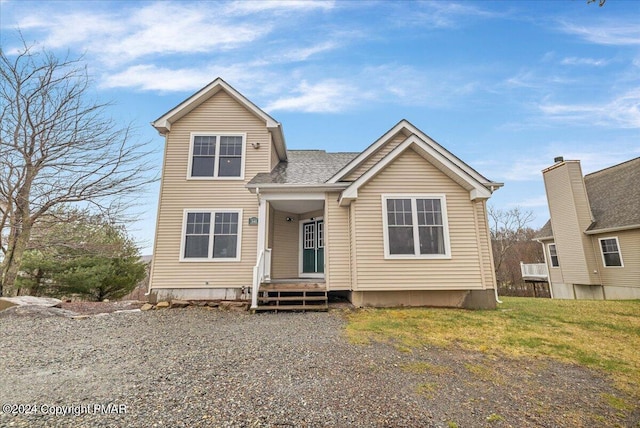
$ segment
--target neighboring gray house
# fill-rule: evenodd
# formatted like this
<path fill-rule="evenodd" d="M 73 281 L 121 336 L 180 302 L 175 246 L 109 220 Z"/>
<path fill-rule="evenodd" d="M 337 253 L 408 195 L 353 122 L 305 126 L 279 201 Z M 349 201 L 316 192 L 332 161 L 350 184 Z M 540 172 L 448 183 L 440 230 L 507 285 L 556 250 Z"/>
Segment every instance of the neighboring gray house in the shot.
<path fill-rule="evenodd" d="M 536 236 L 537 240 L 542 243 L 549 274 L 549 282 L 553 298 L 580 299 L 640 299 L 640 157 L 613 166 L 584 176 L 579 161 L 557 158 L 554 165 L 542 171 L 551 218 Z"/>

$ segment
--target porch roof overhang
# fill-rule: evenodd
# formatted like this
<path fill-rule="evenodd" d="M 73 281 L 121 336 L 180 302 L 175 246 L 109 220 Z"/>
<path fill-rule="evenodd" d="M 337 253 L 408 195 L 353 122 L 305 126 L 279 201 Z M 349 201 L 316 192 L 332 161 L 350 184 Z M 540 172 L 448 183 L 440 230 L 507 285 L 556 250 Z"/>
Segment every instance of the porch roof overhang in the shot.
<path fill-rule="evenodd" d="M 252 193 L 262 194 L 267 193 L 298 193 L 302 194 L 324 192 L 340 192 L 348 187 L 352 183 L 336 183 L 330 184 L 326 183 L 310 184 L 289 184 L 269 183 L 259 184 L 248 184 L 244 186 Z"/>
<path fill-rule="evenodd" d="M 503 183 L 479 180 L 480 174 L 472 175 L 452 161 L 452 159 L 444 155 L 418 137 L 417 135 L 413 134 L 389 153 L 365 173 L 356 180 L 350 183 L 341 194 L 339 202 L 340 206 L 347 206 L 358 197 L 358 190 L 408 149 L 412 149 L 421 156 L 469 192 L 470 200 L 483 199 L 489 199 L 493 192 L 497 189 L 503 186 Z"/>

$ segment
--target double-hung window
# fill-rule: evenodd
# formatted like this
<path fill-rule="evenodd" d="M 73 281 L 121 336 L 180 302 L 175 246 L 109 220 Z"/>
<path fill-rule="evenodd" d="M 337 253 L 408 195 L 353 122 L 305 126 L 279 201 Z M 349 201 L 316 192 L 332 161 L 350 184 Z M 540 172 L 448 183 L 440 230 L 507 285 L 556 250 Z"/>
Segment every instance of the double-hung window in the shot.
<path fill-rule="evenodd" d="M 605 267 L 623 267 L 623 262 L 619 244 L 617 237 L 613 237 L 609 238 L 599 238 L 603 261 Z"/>
<path fill-rule="evenodd" d="M 198 261 L 240 261 L 240 251 L 242 210 L 185 210 L 181 256 L 181 260 Z"/>
<path fill-rule="evenodd" d="M 383 209 L 384 239 L 385 258 L 450 258 L 450 250 L 446 210 L 446 200 L 444 195 L 382 195 Z"/>
<path fill-rule="evenodd" d="M 548 246 L 550 262 L 551 263 L 551 267 L 559 267 L 559 261 L 557 253 L 557 249 L 556 244 L 549 244 Z"/>
<path fill-rule="evenodd" d="M 226 179 L 242 179 L 244 175 L 245 139 L 245 134 L 192 134 L 188 177 L 199 179 L 213 178 Z"/>

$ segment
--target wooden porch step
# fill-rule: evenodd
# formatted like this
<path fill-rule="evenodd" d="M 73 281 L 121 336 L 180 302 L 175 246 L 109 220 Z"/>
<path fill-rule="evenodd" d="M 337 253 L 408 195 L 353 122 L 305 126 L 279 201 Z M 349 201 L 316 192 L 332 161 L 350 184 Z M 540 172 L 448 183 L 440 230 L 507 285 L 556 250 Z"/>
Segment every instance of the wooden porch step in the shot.
<path fill-rule="evenodd" d="M 325 284 L 320 282 L 286 281 L 281 283 L 280 282 L 266 283 L 262 284 L 259 290 L 257 311 L 328 311 L 328 295 Z"/>
<path fill-rule="evenodd" d="M 302 311 L 328 311 L 328 305 L 324 304 L 322 305 L 274 305 L 258 306 L 255 311 Z"/>
<path fill-rule="evenodd" d="M 323 291 L 327 289 L 324 283 L 268 283 L 260 285 L 260 291 L 310 291 L 314 290 L 319 291 Z"/>
<path fill-rule="evenodd" d="M 327 299 L 326 295 L 321 296 L 290 296 L 268 297 L 258 297 L 258 302 L 266 302 L 289 301 L 326 301 Z"/>

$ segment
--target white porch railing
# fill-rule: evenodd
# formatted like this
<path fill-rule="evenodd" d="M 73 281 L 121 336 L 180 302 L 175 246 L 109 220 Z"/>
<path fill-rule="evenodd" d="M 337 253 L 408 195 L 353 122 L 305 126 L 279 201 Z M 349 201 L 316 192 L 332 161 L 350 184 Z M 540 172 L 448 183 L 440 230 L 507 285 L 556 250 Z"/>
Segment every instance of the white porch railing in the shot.
<path fill-rule="evenodd" d="M 251 298 L 251 309 L 257 309 L 258 303 L 258 295 L 260 286 L 263 281 L 270 279 L 271 259 L 271 249 L 265 249 L 260 252 L 257 263 L 253 270 L 253 280 Z"/>
<path fill-rule="evenodd" d="M 520 261 L 522 278 L 526 280 L 527 279 L 531 279 L 548 280 L 548 274 L 547 267 L 545 263 L 526 264 Z"/>

